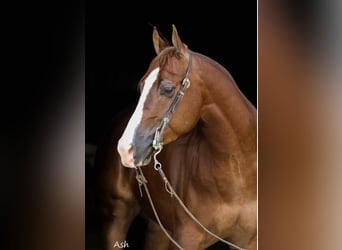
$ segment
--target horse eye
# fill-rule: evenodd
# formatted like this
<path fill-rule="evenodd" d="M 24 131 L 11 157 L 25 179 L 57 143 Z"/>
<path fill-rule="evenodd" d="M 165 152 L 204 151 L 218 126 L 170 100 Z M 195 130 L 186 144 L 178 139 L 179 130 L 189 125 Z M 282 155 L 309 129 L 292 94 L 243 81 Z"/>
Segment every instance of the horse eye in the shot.
<path fill-rule="evenodd" d="M 160 94 L 165 96 L 168 97 L 172 97 L 174 93 L 175 89 L 175 85 L 174 87 L 171 83 L 162 83 L 160 86 Z"/>

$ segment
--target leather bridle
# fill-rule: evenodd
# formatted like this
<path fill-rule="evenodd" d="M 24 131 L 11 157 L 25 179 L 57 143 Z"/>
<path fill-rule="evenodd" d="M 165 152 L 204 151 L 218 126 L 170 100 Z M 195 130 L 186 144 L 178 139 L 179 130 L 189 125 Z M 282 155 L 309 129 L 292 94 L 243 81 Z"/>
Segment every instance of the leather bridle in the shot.
<path fill-rule="evenodd" d="M 159 151 L 162 149 L 163 145 L 163 133 L 166 127 L 170 121 L 171 117 L 175 111 L 177 106 L 183 97 L 184 96 L 184 92 L 190 85 L 190 83 L 189 76 L 192 64 L 192 55 L 190 51 L 189 52 L 189 60 L 185 75 L 185 76 L 182 81 L 180 88 L 177 93 L 176 97 L 175 97 L 166 113 L 162 119 L 160 124 L 155 133 L 153 143 L 152 145 L 155 150 Z"/>

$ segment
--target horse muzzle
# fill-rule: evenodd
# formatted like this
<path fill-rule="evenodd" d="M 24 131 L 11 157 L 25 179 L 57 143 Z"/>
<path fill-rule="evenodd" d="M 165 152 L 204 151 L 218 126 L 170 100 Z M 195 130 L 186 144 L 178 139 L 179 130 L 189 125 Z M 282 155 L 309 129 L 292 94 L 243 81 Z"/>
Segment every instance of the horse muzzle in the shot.
<path fill-rule="evenodd" d="M 154 135 L 147 135 L 136 133 L 133 142 L 133 153 L 134 165 L 137 166 L 144 166 L 149 164 L 151 160 L 151 158 L 153 151 L 152 145 L 154 137 Z"/>

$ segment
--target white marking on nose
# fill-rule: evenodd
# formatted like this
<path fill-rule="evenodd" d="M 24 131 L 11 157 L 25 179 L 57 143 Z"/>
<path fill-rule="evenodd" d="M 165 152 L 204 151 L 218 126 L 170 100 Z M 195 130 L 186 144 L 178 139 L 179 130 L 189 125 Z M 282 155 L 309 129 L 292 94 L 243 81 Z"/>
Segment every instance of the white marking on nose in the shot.
<path fill-rule="evenodd" d="M 154 69 L 145 80 L 144 87 L 135 110 L 128 123 L 118 143 L 117 149 L 120 155 L 122 164 L 127 167 L 134 168 L 134 163 L 132 145 L 133 141 L 134 133 L 141 121 L 143 113 L 143 108 L 147 97 L 151 89 L 153 84 L 157 78 L 159 71 L 159 67 Z"/>

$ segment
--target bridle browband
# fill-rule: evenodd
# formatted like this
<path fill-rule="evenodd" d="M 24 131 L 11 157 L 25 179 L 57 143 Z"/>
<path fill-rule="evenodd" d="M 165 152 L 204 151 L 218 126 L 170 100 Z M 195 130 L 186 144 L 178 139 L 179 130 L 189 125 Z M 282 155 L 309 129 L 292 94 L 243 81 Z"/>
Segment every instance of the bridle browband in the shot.
<path fill-rule="evenodd" d="M 189 52 L 189 60 L 185 75 L 181 84 L 180 88 L 165 115 L 161 121 L 161 122 L 155 133 L 153 143 L 152 145 L 155 150 L 161 150 L 163 146 L 163 133 L 171 118 L 177 106 L 183 97 L 184 96 L 184 92 L 190 85 L 190 83 L 189 76 L 192 64 L 192 55 L 190 51 Z"/>

